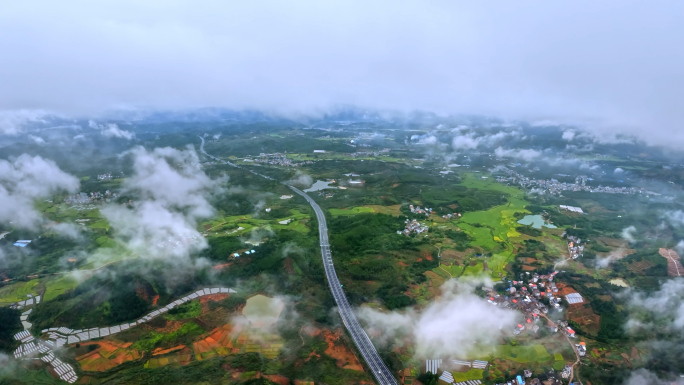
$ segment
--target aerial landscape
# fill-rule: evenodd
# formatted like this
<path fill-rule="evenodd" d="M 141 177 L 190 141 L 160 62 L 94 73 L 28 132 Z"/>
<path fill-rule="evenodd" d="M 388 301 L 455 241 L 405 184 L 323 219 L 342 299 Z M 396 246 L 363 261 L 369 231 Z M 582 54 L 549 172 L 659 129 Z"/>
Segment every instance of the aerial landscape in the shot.
<path fill-rule="evenodd" d="M 0 384 L 328 384 L 437 385 L 684 384 L 684 131 L 683 127 L 684 56 L 668 56 L 684 35 L 675 15 L 684 7 L 674 3 L 623 6 L 612 0 L 586 13 L 589 2 L 569 5 L 527 2 L 539 9 L 531 14 L 507 2 L 478 6 L 464 2 L 315 4 L 311 2 L 248 4 L 127 2 L 15 4 L 0 19 L 0 44 L 9 58 L 0 73 L 0 334 Z M 628 25 L 655 26 L 636 38 Z"/>

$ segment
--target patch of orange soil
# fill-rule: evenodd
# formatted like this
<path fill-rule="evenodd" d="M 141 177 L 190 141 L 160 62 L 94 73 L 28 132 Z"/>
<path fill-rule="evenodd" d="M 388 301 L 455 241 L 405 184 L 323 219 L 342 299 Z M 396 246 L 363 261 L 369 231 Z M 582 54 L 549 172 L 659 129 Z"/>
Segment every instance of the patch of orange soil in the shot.
<path fill-rule="evenodd" d="M 179 345 L 174 347 L 166 349 L 159 348 L 155 349 L 152 353 L 153 356 L 167 354 L 175 351 L 180 350 L 186 347 L 185 345 Z"/>
<path fill-rule="evenodd" d="M 600 316 L 594 313 L 593 309 L 585 303 L 580 304 L 572 304 L 568 306 L 567 313 L 567 319 L 577 323 L 587 332 L 592 335 L 597 335 L 600 327 Z"/>
<path fill-rule="evenodd" d="M 322 330 L 318 329 L 317 334 L 322 334 L 327 344 L 325 354 L 335 359 L 338 367 L 352 370 L 363 371 L 363 368 L 354 353 L 346 346 L 342 344 L 340 340 L 341 332 L 340 330 L 335 331 L 334 333 L 328 330 Z"/>
<path fill-rule="evenodd" d="M 291 258 L 286 258 L 284 262 L 284 267 L 285 271 L 289 274 L 294 274 L 293 262 Z"/>
<path fill-rule="evenodd" d="M 557 283 L 557 288 L 559 289 L 559 293 L 557 293 L 561 296 L 565 296 L 569 294 L 577 293 L 576 289 L 575 291 L 571 286 L 566 285 L 562 283 Z"/>
<path fill-rule="evenodd" d="M 294 384 L 297 385 L 313 385 L 316 384 L 312 381 L 294 380 Z"/>
<path fill-rule="evenodd" d="M 662 256 L 667 259 L 668 265 L 668 276 L 680 276 L 684 273 L 684 269 L 682 266 L 680 257 L 675 250 L 670 249 L 660 248 L 658 253 Z"/>
<path fill-rule="evenodd" d="M 523 272 L 524 271 L 534 271 L 536 268 L 534 266 L 524 265 L 522 267 Z"/>
<path fill-rule="evenodd" d="M 210 311 L 208 303 L 211 301 L 217 302 L 226 298 L 230 295 L 228 294 L 223 293 L 219 293 L 217 294 L 213 294 L 200 297 L 200 302 L 202 306 L 202 314 L 206 314 Z"/>
<path fill-rule="evenodd" d="M 224 264 L 220 264 L 213 266 L 213 269 L 220 270 L 221 270 L 226 267 L 230 266 L 233 263 L 226 263 Z"/>
<path fill-rule="evenodd" d="M 289 385 L 290 382 L 289 378 L 279 375 L 262 375 L 262 377 L 280 385 Z"/>
<path fill-rule="evenodd" d="M 208 352 L 220 348 L 225 348 L 232 353 L 238 353 L 239 349 L 235 348 L 232 341 L 232 332 L 233 330 L 231 325 L 227 324 L 222 327 L 212 330 L 210 335 L 204 339 L 193 343 L 193 348 L 196 355 Z"/>
<path fill-rule="evenodd" d="M 152 302 L 152 306 L 156 306 L 160 296 L 158 294 L 154 296 Z"/>
<path fill-rule="evenodd" d="M 408 263 L 407 265 L 406 263 L 402 261 L 398 261 L 398 265 L 401 267 L 408 267 Z"/>
<path fill-rule="evenodd" d="M 156 331 L 165 334 L 171 333 L 181 328 L 183 324 L 184 323 L 179 321 L 173 320 L 167 320 L 165 326 L 161 327 L 156 327 L 152 329 Z"/>
<path fill-rule="evenodd" d="M 140 359 L 142 356 L 138 350 L 128 349 L 132 344 L 113 340 L 101 340 L 103 341 L 81 343 L 85 346 L 90 345 L 99 345 L 99 347 L 91 352 L 87 353 L 76 358 L 83 371 L 99 372 L 109 370 L 126 362 Z"/>

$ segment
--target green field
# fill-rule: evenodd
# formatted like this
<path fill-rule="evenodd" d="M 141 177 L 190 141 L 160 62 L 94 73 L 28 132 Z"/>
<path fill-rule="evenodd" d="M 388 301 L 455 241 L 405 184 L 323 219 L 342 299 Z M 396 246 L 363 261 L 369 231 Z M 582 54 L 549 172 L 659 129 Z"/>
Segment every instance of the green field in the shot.
<path fill-rule="evenodd" d="M 8 305 L 15 302 L 22 301 L 28 298 L 27 295 L 30 294 L 34 296 L 38 294 L 36 286 L 41 282 L 37 279 L 26 282 L 18 282 L 2 288 L 0 291 L 0 305 Z"/>
<path fill-rule="evenodd" d="M 360 207 L 354 207 L 347 209 L 335 209 L 333 208 L 329 209 L 330 214 L 334 216 L 347 215 L 354 215 L 362 213 L 371 213 L 375 212 L 374 208 L 358 206 Z"/>
<path fill-rule="evenodd" d="M 168 320 L 180 320 L 197 317 L 201 315 L 202 309 L 201 304 L 199 300 L 193 300 L 175 308 L 168 312 L 164 317 Z"/>
<path fill-rule="evenodd" d="M 482 379 L 484 370 L 480 369 L 472 369 L 466 372 L 452 372 L 452 374 L 456 383 L 461 382 L 465 382 L 465 381 Z"/>
<path fill-rule="evenodd" d="M 202 224 L 203 229 L 210 235 L 220 236 L 229 235 L 242 235 L 255 229 L 264 228 L 268 228 L 280 230 L 292 230 L 304 233 L 308 232 L 308 227 L 303 223 L 310 216 L 295 209 L 290 209 L 291 216 L 275 219 L 265 219 L 255 218 L 251 215 L 242 215 L 222 217 L 217 218 Z M 289 220 L 287 224 L 278 223 Z"/>
<path fill-rule="evenodd" d="M 538 345 L 520 346 L 502 345 L 497 350 L 497 355 L 503 359 L 510 360 L 520 363 L 544 363 L 552 360 L 554 356 L 551 356 L 543 345 L 536 344 Z"/>
<path fill-rule="evenodd" d="M 75 288 L 78 284 L 78 280 L 74 278 L 70 273 L 59 278 L 48 281 L 45 285 L 46 290 L 44 294 L 43 301 L 48 301 L 55 298 L 60 295 L 66 292 Z"/>

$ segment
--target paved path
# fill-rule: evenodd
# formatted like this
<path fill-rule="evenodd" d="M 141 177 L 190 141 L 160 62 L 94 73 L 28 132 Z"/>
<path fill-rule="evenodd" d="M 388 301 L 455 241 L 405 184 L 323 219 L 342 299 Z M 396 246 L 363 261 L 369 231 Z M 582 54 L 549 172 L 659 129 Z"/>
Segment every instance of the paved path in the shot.
<path fill-rule="evenodd" d="M 353 310 L 348 301 L 336 274 L 333 263 L 328 238 L 328 234 L 326 218 L 321 208 L 312 198 L 302 191 L 292 186 L 286 185 L 299 195 L 305 198 L 315 211 L 319 225 L 319 232 L 321 252 L 324 266 L 330 289 L 337 305 L 341 317 L 345 326 L 349 332 L 353 340 L 373 374 L 379 384 L 384 385 L 397 385 L 397 381 L 391 372 L 383 362 L 369 338 L 359 323 Z M 206 153 L 204 149 L 204 138 L 200 137 L 201 141 L 200 152 L 214 160 L 236 167 L 241 168 L 233 163 L 219 159 Z M 251 171 L 254 174 L 272 180 L 273 178 Z"/>
<path fill-rule="evenodd" d="M 671 254 L 671 250 L 668 249 L 667 251 L 669 259 L 672 261 L 676 269 L 677 275 L 680 276 L 681 276 L 679 268 L 679 264 Z"/>
<path fill-rule="evenodd" d="M 569 336 L 563 332 L 562 333 L 564 334 L 567 341 L 570 345 L 574 352 L 576 356 L 576 360 L 571 367 L 571 371 L 569 379 L 569 383 L 572 384 L 573 378 L 575 375 L 575 368 L 580 362 L 581 358 L 579 353 L 575 344 L 571 341 Z M 547 321 L 552 322 L 546 315 L 542 314 L 540 314 L 541 316 L 547 320 Z M 577 376 L 579 382 L 579 368 L 577 368 Z"/>

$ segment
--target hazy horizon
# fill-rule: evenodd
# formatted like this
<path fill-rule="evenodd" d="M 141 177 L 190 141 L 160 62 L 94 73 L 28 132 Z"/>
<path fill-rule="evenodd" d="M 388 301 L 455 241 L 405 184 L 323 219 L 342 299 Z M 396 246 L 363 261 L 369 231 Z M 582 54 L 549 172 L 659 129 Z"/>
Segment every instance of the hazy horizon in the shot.
<path fill-rule="evenodd" d="M 257 110 L 286 115 L 314 114 L 344 106 L 403 112 L 428 111 L 440 114 L 481 114 L 505 119 L 548 120 L 574 123 L 593 132 L 635 135 L 653 144 L 677 146 L 684 142 L 684 130 L 679 129 L 684 113 L 678 102 L 684 91 L 684 54 L 676 48 L 684 45 L 684 28 L 678 21 L 684 5 L 672 1 L 638 4 L 612 1 L 598 3 L 583 1 L 564 4 L 535 1 L 472 4 L 464 2 L 373 2 L 318 3 L 303 1 L 283 3 L 231 4 L 216 1 L 188 2 L 36 2 L 7 5 L 0 17 L 0 48 L 5 53 L 0 75 L 0 125 L 5 134 L 25 116 L 45 111 L 64 115 L 95 116 L 111 110 L 171 110 L 210 107 Z"/>

